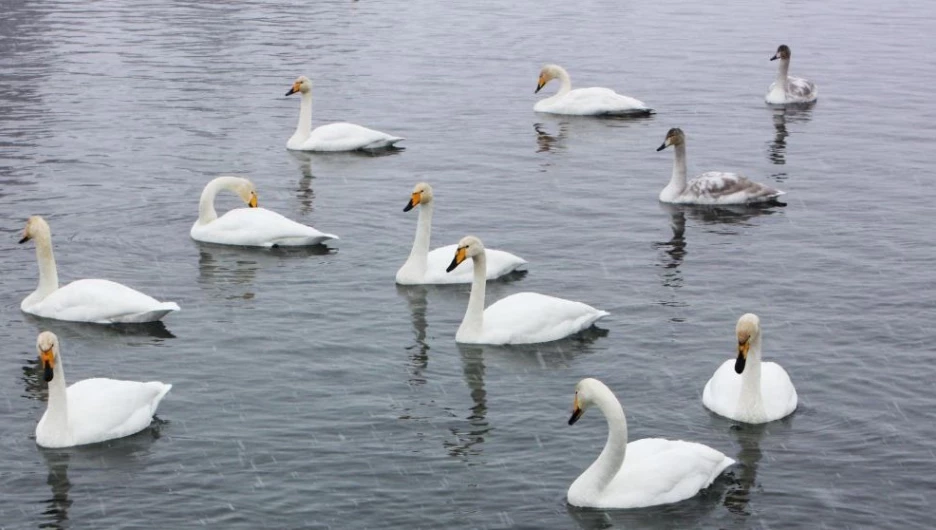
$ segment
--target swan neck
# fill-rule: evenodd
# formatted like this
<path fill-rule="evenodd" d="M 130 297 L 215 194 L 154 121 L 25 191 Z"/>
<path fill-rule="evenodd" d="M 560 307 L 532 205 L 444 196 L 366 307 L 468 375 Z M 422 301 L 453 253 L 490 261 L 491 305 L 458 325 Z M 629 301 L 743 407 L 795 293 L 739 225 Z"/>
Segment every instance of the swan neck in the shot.
<path fill-rule="evenodd" d="M 312 99 L 311 88 L 309 91 L 304 93 L 300 92 L 300 110 L 298 122 L 296 130 L 293 136 L 294 138 L 298 137 L 302 140 L 308 138 L 311 132 L 312 106 Z"/>
<path fill-rule="evenodd" d="M 606 418 L 609 432 L 606 443 L 600 455 L 584 474 L 588 476 L 589 488 L 597 494 L 601 493 L 618 473 L 625 459 L 628 434 L 625 414 L 620 403 L 609 389 L 606 393 L 602 393 L 595 402 Z"/>
<path fill-rule="evenodd" d="M 51 233 L 44 231 L 34 235 L 33 239 L 35 244 L 37 261 L 39 268 L 39 284 L 36 291 L 42 298 L 58 289 L 59 284 L 58 282 L 57 269 L 54 257 L 51 240 Z"/>
<path fill-rule="evenodd" d="M 227 189 L 234 190 L 237 183 L 242 181 L 234 177 L 218 177 L 207 184 L 202 193 L 199 204 L 199 215 L 198 222 L 201 224 L 209 223 L 217 219 L 218 215 L 214 207 L 214 201 L 217 194 L 222 190 Z"/>
<path fill-rule="evenodd" d="M 742 402 L 752 406 L 760 404 L 762 400 L 761 389 L 761 343 L 760 336 L 753 337 L 747 357 L 742 375 L 742 387 L 741 398 Z"/>
<path fill-rule="evenodd" d="M 777 76 L 775 81 L 776 87 L 781 88 L 786 93 L 788 89 L 788 74 L 790 59 L 779 59 L 778 71 Z"/>
<path fill-rule="evenodd" d="M 684 143 L 682 143 L 674 146 L 674 161 L 671 179 L 668 187 L 674 187 L 680 192 L 684 190 L 686 186 L 687 171 L 686 152 L 686 148 Z"/>
<path fill-rule="evenodd" d="M 48 383 L 48 394 L 47 409 L 45 415 L 44 421 L 52 425 L 63 426 L 67 426 L 68 417 L 67 394 L 67 386 L 60 356 L 57 356 L 54 369 L 54 377 Z"/>
<path fill-rule="evenodd" d="M 563 68 L 559 68 L 558 71 L 558 76 L 557 76 L 560 81 L 560 88 L 556 95 L 564 95 L 571 91 L 571 79 L 567 71 Z"/>
<path fill-rule="evenodd" d="M 465 316 L 459 331 L 464 330 L 471 333 L 480 333 L 483 327 L 483 316 L 485 300 L 486 280 L 486 252 L 482 251 L 481 253 L 473 257 L 473 278 L 468 305 Z"/>
<path fill-rule="evenodd" d="M 412 249 L 406 264 L 417 270 L 420 275 L 424 275 L 427 271 L 428 265 L 428 255 L 430 247 L 431 231 L 431 224 L 433 212 L 433 202 L 419 205 L 419 210 L 416 231 Z"/>

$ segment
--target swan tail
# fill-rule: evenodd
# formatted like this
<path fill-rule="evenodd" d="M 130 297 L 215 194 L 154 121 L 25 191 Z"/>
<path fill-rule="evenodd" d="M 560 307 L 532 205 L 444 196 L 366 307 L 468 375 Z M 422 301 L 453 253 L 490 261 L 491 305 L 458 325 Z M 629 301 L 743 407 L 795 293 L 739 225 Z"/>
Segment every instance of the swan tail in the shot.
<path fill-rule="evenodd" d="M 123 315 L 116 317 L 110 319 L 108 323 L 143 323 L 159 321 L 167 315 L 181 309 L 175 302 L 162 302 L 152 309 L 148 311 Z"/>

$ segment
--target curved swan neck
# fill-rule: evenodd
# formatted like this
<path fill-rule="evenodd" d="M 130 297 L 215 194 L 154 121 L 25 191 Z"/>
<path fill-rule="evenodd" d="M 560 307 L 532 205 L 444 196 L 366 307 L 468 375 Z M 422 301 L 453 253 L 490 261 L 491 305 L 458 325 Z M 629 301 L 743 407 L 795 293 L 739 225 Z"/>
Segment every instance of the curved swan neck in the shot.
<path fill-rule="evenodd" d="M 297 127 L 293 137 L 303 141 L 309 137 L 311 132 L 312 104 L 312 98 L 311 89 L 306 92 L 300 92 L 300 112 Z"/>
<path fill-rule="evenodd" d="M 463 330 L 472 333 L 480 333 L 483 327 L 483 316 L 485 299 L 486 281 L 486 252 L 482 251 L 481 253 L 473 257 L 473 278 L 468 305 L 463 321 L 459 329 L 460 333 Z"/>
<path fill-rule="evenodd" d="M 782 88 L 783 92 L 786 93 L 788 89 L 788 72 L 790 63 L 790 59 L 779 59 L 778 71 L 777 76 L 775 82 L 777 87 Z"/>
<path fill-rule="evenodd" d="M 427 263 L 430 246 L 431 232 L 431 223 L 433 212 L 433 202 L 421 204 L 419 208 L 416 232 L 411 252 L 405 265 L 413 266 L 422 276 L 426 273 L 428 267 Z"/>
<path fill-rule="evenodd" d="M 625 458 L 628 435 L 625 413 L 620 403 L 611 391 L 606 388 L 597 393 L 595 403 L 603 413 L 607 421 L 609 431 L 606 443 L 601 453 L 591 466 L 584 472 L 581 479 L 596 495 L 603 491 L 620 470 Z"/>
<path fill-rule="evenodd" d="M 752 338 L 744 369 L 741 375 L 742 380 L 741 401 L 748 406 L 756 406 L 762 403 L 761 382 L 761 339 L 759 333 Z"/>
<path fill-rule="evenodd" d="M 58 281 L 57 270 L 52 247 L 50 232 L 42 230 L 38 233 L 33 235 L 36 251 L 37 260 L 39 268 L 39 283 L 36 293 L 43 297 L 58 289 L 59 284 Z"/>
<path fill-rule="evenodd" d="M 674 161 L 671 179 L 668 187 L 674 187 L 678 192 L 682 192 L 686 186 L 687 171 L 686 154 L 686 150 L 685 143 L 681 143 L 674 146 Z"/>
<path fill-rule="evenodd" d="M 565 69 L 560 67 L 556 67 L 557 71 L 557 77 L 560 81 L 561 85 L 559 90 L 556 95 L 564 95 L 571 90 L 571 79 L 568 73 Z"/>
<path fill-rule="evenodd" d="M 202 193 L 199 204 L 199 215 L 198 222 L 201 224 L 209 223 L 217 219 L 218 216 L 214 207 L 214 201 L 216 196 L 221 190 L 226 189 L 234 190 L 237 185 L 243 180 L 237 177 L 218 177 L 207 184 Z"/>

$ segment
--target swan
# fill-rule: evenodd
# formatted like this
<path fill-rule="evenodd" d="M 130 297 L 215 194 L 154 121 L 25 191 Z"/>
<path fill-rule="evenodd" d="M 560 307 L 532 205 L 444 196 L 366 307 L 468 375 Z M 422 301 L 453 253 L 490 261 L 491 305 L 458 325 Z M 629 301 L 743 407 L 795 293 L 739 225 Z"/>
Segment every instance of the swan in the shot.
<path fill-rule="evenodd" d="M 517 293 L 497 301 L 485 310 L 484 305 L 486 282 L 486 251 L 481 240 L 473 236 L 465 236 L 459 243 L 447 272 L 451 272 L 466 259 L 473 258 L 473 278 L 467 310 L 456 335 L 456 342 L 479 344 L 528 344 L 555 341 L 587 329 L 609 313 L 582 303 L 530 292 Z"/>
<path fill-rule="evenodd" d="M 257 194 L 253 183 L 244 177 L 222 176 L 214 179 L 205 186 L 200 199 L 198 218 L 191 228 L 190 236 L 197 241 L 219 244 L 261 247 L 269 248 L 279 246 L 306 246 L 317 245 L 331 239 L 338 239 L 337 235 L 322 233 L 314 228 L 291 220 L 275 212 L 257 207 Z M 237 194 L 249 207 L 232 209 L 219 218 L 214 208 L 214 199 L 220 190 L 230 190 Z"/>
<path fill-rule="evenodd" d="M 610 389 L 598 379 L 585 378 L 576 385 L 572 414 L 568 423 L 573 425 L 591 405 L 597 405 L 607 420 L 609 432 L 604 448 L 598 457 L 571 485 L 567 494 L 569 504 L 580 507 L 621 509 L 645 507 L 678 502 L 692 497 L 712 483 L 719 474 L 736 461 L 711 447 L 698 443 L 658 438 L 647 438 L 628 443 L 627 423 L 622 406 Z"/>
<path fill-rule="evenodd" d="M 654 110 L 646 106 L 643 102 L 633 98 L 619 94 L 608 88 L 593 87 L 572 90 L 570 77 L 566 70 L 559 65 L 549 64 L 543 67 L 540 73 L 535 93 L 538 93 L 551 79 L 559 79 L 561 84 L 558 92 L 552 96 L 538 101 L 534 106 L 534 110 L 538 112 L 567 115 L 618 115 L 625 116 L 650 115 Z"/>
<path fill-rule="evenodd" d="M 389 135 L 385 133 L 350 123 L 340 122 L 320 126 L 313 130 L 311 128 L 312 98 L 311 92 L 312 82 L 305 76 L 299 76 L 285 96 L 300 92 L 301 100 L 299 120 L 296 130 L 287 143 L 287 149 L 293 150 L 335 152 L 340 151 L 371 150 L 391 147 L 405 138 Z"/>
<path fill-rule="evenodd" d="M 775 81 L 771 84 L 765 97 L 766 103 L 775 105 L 794 104 L 801 104 L 814 102 L 818 96 L 818 88 L 812 81 L 788 75 L 791 53 L 790 48 L 786 45 L 781 45 L 774 56 L 770 60 L 780 60 L 777 76 Z"/>
<path fill-rule="evenodd" d="M 725 361 L 706 384 L 703 393 L 703 405 L 717 414 L 743 423 L 759 424 L 781 419 L 796 410 L 798 400 L 797 393 L 786 370 L 775 362 L 761 362 L 761 332 L 759 317 L 748 312 L 737 321 L 738 359 Z"/>
<path fill-rule="evenodd" d="M 668 131 L 664 142 L 656 151 L 661 151 L 669 146 L 674 146 L 675 156 L 671 181 L 660 193 L 659 198 L 660 202 L 676 204 L 715 205 L 727 205 L 776 203 L 778 197 L 786 193 L 764 185 L 754 182 L 738 174 L 721 172 L 705 172 L 687 183 L 686 179 L 687 171 L 685 149 L 685 135 L 680 128 L 673 128 Z"/>
<path fill-rule="evenodd" d="M 107 324 L 116 323 L 139 323 L 156 321 L 181 308 L 174 302 L 162 302 L 122 284 L 103 279 L 81 279 L 60 287 L 52 248 L 50 227 L 41 216 L 33 216 L 28 219 L 20 244 L 34 239 L 39 270 L 39 284 L 37 289 L 22 301 L 20 309 L 26 313 L 46 318 L 69 321 Z"/>
<path fill-rule="evenodd" d="M 457 245 L 449 245 L 429 251 L 430 243 L 431 223 L 433 211 L 433 189 L 428 183 L 419 183 L 414 188 L 410 200 L 403 211 L 407 212 L 418 206 L 419 210 L 415 240 L 409 257 L 396 274 L 396 283 L 404 285 L 470 283 L 472 279 L 472 269 L 466 264 L 458 266 L 450 273 L 446 273 L 449 257 L 456 251 Z M 486 250 L 488 259 L 486 273 L 486 279 L 494 279 L 512 272 L 528 262 L 524 259 L 507 252 L 490 249 Z"/>
<path fill-rule="evenodd" d="M 171 389 L 172 385 L 154 381 L 146 382 L 127 381 L 104 378 L 85 379 L 66 388 L 65 377 L 57 335 L 45 330 L 37 337 L 37 347 L 44 379 L 48 384 L 48 401 L 46 410 L 35 429 L 36 441 L 39 446 L 49 448 L 59 448 L 90 444 L 132 435 L 149 426 L 160 402 Z"/>

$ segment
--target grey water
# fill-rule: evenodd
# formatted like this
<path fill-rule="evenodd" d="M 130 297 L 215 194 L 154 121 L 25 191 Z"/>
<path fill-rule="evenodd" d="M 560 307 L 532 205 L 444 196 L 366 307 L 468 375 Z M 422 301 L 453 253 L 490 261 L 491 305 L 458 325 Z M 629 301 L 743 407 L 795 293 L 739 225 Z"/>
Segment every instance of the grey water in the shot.
<path fill-rule="evenodd" d="M 256 1 L 252 2 L 3 0 L 0 23 L 0 528 L 659 528 L 928 527 L 933 526 L 934 454 L 934 208 L 936 41 L 930 37 L 936 12 L 932 2 L 616 2 Z M 553 344 L 513 348 L 458 346 L 453 339 L 467 302 L 468 287 L 396 287 L 393 276 L 410 250 L 417 215 L 401 211 L 419 180 L 435 188 L 434 247 L 470 234 L 529 259 L 528 273 L 488 285 L 488 302 L 527 289 L 578 300 L 612 312 L 595 331 Z M 709 489 L 681 504 L 631 511 L 580 510 L 566 506 L 565 490 L 599 453 L 607 432 L 597 410 L 568 427 L 574 384 L 589 375 L 607 382 L 626 408 L 632 439 L 655 436 L 705 442 L 739 461 Z M 152 427 L 134 437 L 55 452 L 37 448 L 33 434 L 47 395 L 36 368 L 35 335 L 46 328 L 60 335 L 69 381 L 99 376 L 173 383 Z M 32 319 L 18 309 L 39 277 L 32 245 L 16 245 L 28 215 L 48 219 L 62 282 L 89 277 L 113 279 L 183 307 L 157 326 L 115 328 Z M 203 185 L 219 174 L 248 175 L 258 187 L 261 205 L 340 237 L 327 251 L 264 251 L 199 245 L 187 237 Z M 799 391 L 800 407 L 790 418 L 758 428 L 712 416 L 701 404 L 701 389 L 719 364 L 734 355 L 734 322 L 746 311 L 761 315 L 766 358 L 784 365 Z M 666 208 L 656 201 L 671 172 L 672 151 L 655 152 L 670 126 L 686 132 L 690 173 L 733 170 L 786 191 L 787 206 L 759 210 Z M 298 100 L 282 96 L 300 73 L 314 79 L 314 123 L 347 120 L 407 138 L 404 150 L 380 156 L 291 154 L 284 149 L 298 119 Z M 566 66 L 575 86 L 607 86 L 651 104 L 657 115 L 634 120 L 557 117 L 533 113 L 537 72 L 546 61 Z M 813 108 L 778 111 L 762 103 L 777 66 L 767 60 L 785 42 L 793 49 L 791 73 L 815 80 L 821 93 Z M 219 198 L 220 210 L 240 205 L 230 194 Z"/>

